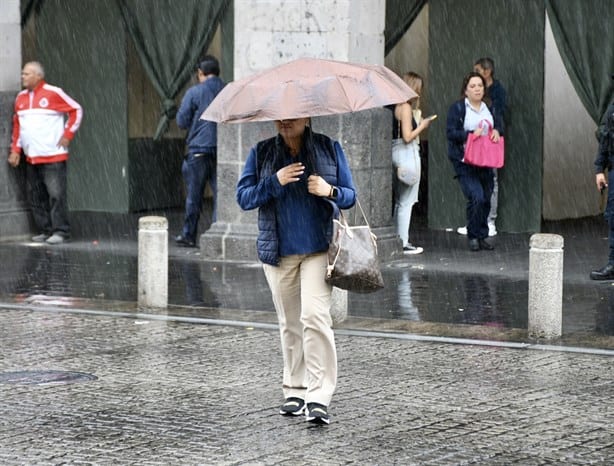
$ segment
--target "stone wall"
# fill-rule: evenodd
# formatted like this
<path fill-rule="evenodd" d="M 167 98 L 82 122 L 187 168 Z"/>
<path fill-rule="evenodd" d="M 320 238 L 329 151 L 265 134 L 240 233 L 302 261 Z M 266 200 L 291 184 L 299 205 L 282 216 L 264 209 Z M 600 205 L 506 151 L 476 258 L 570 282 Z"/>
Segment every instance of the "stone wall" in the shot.
<path fill-rule="evenodd" d="M 20 89 L 21 51 L 21 25 L 20 0 L 2 0 L 0 3 L 0 64 L 0 91 L 8 91 Z"/>
<path fill-rule="evenodd" d="M 27 234 L 30 229 L 27 203 L 25 195 L 25 168 L 24 163 L 16 169 L 11 168 L 6 161 L 10 147 L 14 98 L 20 88 L 21 48 L 20 0 L 2 0 L 0 19 L 0 75 L 0 241 L 9 238 Z"/>
<path fill-rule="evenodd" d="M 10 150 L 13 106 L 16 92 L 12 91 L 0 92 L 0 241 L 28 234 L 31 230 L 26 195 L 25 162 L 15 169 L 9 166 L 6 160 Z"/>
<path fill-rule="evenodd" d="M 384 64 L 384 52 L 385 0 L 340 0 L 333 2 L 326 0 L 283 1 L 271 0 L 255 1 L 236 1 L 234 8 L 235 15 L 234 78 L 239 79 L 265 69 L 305 56 L 363 63 Z"/>

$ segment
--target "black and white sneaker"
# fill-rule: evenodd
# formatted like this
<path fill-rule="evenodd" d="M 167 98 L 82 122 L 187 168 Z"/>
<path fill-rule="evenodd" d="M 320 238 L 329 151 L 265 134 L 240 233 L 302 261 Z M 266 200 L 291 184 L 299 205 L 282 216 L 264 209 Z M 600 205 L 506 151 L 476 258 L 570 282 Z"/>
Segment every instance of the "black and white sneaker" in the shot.
<path fill-rule="evenodd" d="M 296 397 L 288 397 L 285 401 L 280 408 L 279 414 L 286 416 L 292 415 L 297 416 L 303 414 L 305 409 L 305 403 L 303 399 Z"/>
<path fill-rule="evenodd" d="M 46 240 L 51 236 L 45 233 L 41 233 L 41 234 L 34 236 L 31 238 L 33 242 L 41 243 L 46 241 Z"/>
<path fill-rule="evenodd" d="M 306 415 L 306 421 L 318 424 L 330 424 L 330 418 L 326 406 L 318 403 L 308 403 L 305 413 Z"/>

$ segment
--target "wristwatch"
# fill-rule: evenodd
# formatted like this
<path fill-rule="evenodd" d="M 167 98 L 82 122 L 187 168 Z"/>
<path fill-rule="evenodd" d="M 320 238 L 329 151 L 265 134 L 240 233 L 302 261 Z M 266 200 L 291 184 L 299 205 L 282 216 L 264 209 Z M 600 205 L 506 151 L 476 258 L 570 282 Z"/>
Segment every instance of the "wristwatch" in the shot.
<path fill-rule="evenodd" d="M 331 187 L 331 191 L 330 196 L 332 199 L 336 199 L 338 195 L 338 190 L 335 186 Z"/>

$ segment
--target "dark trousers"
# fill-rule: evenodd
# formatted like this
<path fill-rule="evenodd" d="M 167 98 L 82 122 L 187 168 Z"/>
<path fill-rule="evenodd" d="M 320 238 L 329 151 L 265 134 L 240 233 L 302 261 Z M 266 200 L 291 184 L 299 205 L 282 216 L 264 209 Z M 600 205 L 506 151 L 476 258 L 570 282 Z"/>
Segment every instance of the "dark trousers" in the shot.
<path fill-rule="evenodd" d="M 462 191 L 467 201 L 466 213 L 467 219 L 467 234 L 469 239 L 485 239 L 488 235 L 488 228 L 487 221 L 490 210 L 490 200 L 492 195 L 494 183 L 493 170 L 489 168 L 483 168 L 471 167 L 471 170 L 466 174 L 460 175 L 458 178 Z"/>
<path fill-rule="evenodd" d="M 609 254 L 608 263 L 614 266 L 614 169 L 608 171 L 608 189 L 607 196 L 608 196 L 606 208 L 604 215 L 608 223 L 609 227 L 609 232 L 608 236 L 609 244 Z"/>
<path fill-rule="evenodd" d="M 34 220 L 39 232 L 49 235 L 57 233 L 65 237 L 70 236 L 70 230 L 68 218 L 67 197 L 67 162 L 57 162 L 45 164 L 27 164 L 27 172 L 28 194 Z"/>
<path fill-rule="evenodd" d="M 196 241 L 197 228 L 203 203 L 204 190 L 208 181 L 213 192 L 213 211 L 212 222 L 216 222 L 216 209 L 217 185 L 216 181 L 217 161 L 217 156 L 215 152 L 197 156 L 194 154 L 188 154 L 182 165 L 182 173 L 186 188 L 185 215 L 182 236 L 189 241 Z"/>

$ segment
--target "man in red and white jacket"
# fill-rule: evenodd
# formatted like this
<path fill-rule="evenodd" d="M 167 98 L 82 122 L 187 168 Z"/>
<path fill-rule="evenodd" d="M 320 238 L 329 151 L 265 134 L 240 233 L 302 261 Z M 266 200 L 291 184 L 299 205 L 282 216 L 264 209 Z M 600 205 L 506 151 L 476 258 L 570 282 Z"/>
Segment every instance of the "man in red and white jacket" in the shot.
<path fill-rule="evenodd" d="M 47 84 L 44 79 L 44 70 L 39 62 L 29 62 L 24 65 L 21 75 L 23 90 L 16 97 L 14 110 L 12 140 L 8 163 L 15 168 L 20 162 L 22 151 L 27 165 L 28 193 L 33 216 L 40 233 L 31 240 L 51 244 L 60 244 L 70 237 L 70 230 L 68 216 L 66 183 L 67 173 L 68 147 L 80 125 L 82 118 L 82 107 L 60 88 Z"/>

